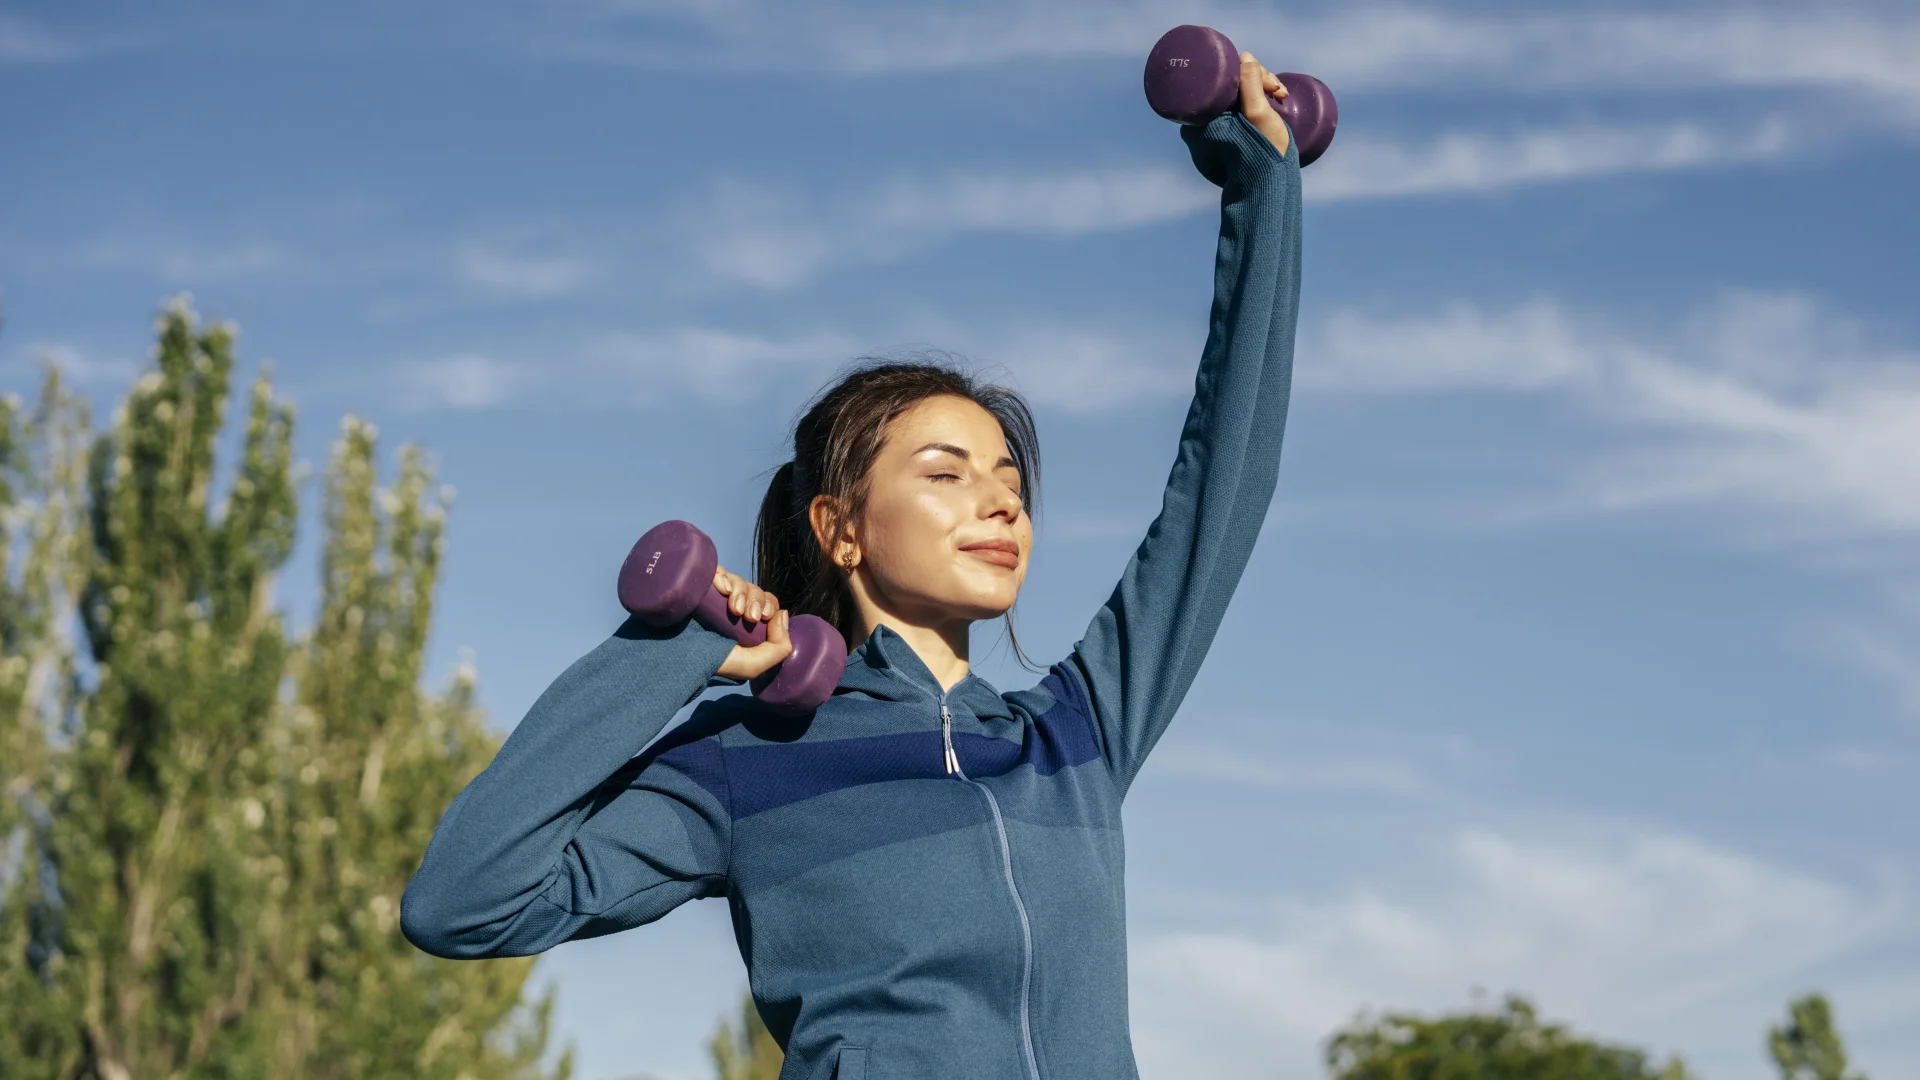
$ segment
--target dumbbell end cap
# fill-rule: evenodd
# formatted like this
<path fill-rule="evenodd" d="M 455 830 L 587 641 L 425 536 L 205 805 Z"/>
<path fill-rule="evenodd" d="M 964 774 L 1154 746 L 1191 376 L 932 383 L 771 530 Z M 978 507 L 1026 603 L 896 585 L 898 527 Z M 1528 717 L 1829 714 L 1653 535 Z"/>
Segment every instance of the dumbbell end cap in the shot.
<path fill-rule="evenodd" d="M 718 565 L 716 548 L 710 538 L 690 523 L 672 519 L 649 530 L 635 544 L 622 564 L 617 583 L 617 595 L 624 609 L 655 628 L 671 626 L 690 616 L 712 586 L 713 576 Z"/>
<path fill-rule="evenodd" d="M 1151 108 L 1161 117 L 1183 124 L 1202 124 L 1230 108 L 1238 95 L 1239 54 L 1229 39 L 1217 30 L 1188 23 L 1165 32 L 1149 53 L 1143 78 L 1145 93 Z"/>
<path fill-rule="evenodd" d="M 844 637 L 828 621 L 812 615 L 797 615 L 790 619 L 789 632 L 793 645 L 793 653 L 771 672 L 753 680 L 753 691 L 759 701 L 777 714 L 791 718 L 808 715 L 829 699 L 845 671 L 848 655 Z"/>
<path fill-rule="evenodd" d="M 1325 152 L 1334 137 L 1338 122 L 1338 109 L 1336 99 L 1325 83 L 1313 76 L 1296 72 L 1279 72 L 1275 75 L 1287 89 L 1289 96 L 1276 102 L 1276 106 L 1298 143 L 1299 163 L 1303 168 L 1311 164 Z"/>

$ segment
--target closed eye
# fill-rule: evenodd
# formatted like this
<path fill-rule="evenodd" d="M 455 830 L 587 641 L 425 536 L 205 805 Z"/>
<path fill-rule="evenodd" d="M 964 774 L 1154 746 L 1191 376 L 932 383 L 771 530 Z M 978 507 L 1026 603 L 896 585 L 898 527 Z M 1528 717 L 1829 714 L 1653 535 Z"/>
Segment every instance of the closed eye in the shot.
<path fill-rule="evenodd" d="M 936 480 L 950 480 L 957 481 L 961 479 L 959 475 L 951 473 L 940 473 L 938 474 L 931 474 L 929 478 Z"/>

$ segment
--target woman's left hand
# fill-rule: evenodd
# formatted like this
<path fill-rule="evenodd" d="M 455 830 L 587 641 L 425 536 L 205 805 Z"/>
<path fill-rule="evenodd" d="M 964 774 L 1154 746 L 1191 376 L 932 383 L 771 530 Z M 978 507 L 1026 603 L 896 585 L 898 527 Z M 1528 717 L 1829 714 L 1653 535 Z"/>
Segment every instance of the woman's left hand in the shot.
<path fill-rule="evenodd" d="M 1269 100 L 1268 95 L 1282 99 L 1288 96 L 1288 91 L 1279 79 L 1258 62 L 1252 53 L 1243 51 L 1240 55 L 1240 110 L 1243 116 L 1265 135 L 1283 156 L 1288 149 L 1290 136 L 1287 126 Z"/>

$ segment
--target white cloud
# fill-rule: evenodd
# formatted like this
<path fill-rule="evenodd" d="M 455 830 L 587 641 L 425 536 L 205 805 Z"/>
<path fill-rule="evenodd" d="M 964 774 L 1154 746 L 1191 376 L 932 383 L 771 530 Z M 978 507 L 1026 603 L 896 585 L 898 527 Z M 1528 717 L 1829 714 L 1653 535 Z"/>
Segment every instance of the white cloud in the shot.
<path fill-rule="evenodd" d="M 0 65 L 13 64 L 53 63 L 73 59 L 81 54 L 81 50 L 71 43 L 61 39 L 39 24 L 18 16 L 0 14 Z"/>
<path fill-rule="evenodd" d="M 589 13 L 565 37 L 536 36 L 552 52 L 605 61 L 661 66 L 725 63 L 762 70 L 821 70 L 873 74 L 1076 57 L 1142 58 L 1158 35 L 1177 23 L 1197 22 L 1229 29 L 1238 44 L 1281 66 L 1315 72 L 1338 89 L 1392 86 L 1582 86 L 1629 92 L 1695 87 L 1827 87 L 1860 92 L 1912 105 L 1920 100 L 1920 18 L 1911 9 L 1864 6 L 1697 6 L 1675 11 L 1594 11 L 1513 14 L 1392 4 L 1329 7 L 1311 14 L 1265 4 L 1192 2 L 1114 3 L 1079 0 L 982 2 L 906 8 L 845 3 L 790 5 L 722 0 L 616 0 L 583 6 Z M 724 49 L 693 49 L 661 36 L 663 26 L 677 23 L 724 42 Z"/>
<path fill-rule="evenodd" d="M 454 256 L 454 271 L 463 281 L 502 295 L 532 299 L 544 299 L 572 293 L 589 283 L 598 271 L 596 265 L 587 259 L 569 256 L 527 256 L 478 247 L 466 247 Z"/>
<path fill-rule="evenodd" d="M 949 356 L 991 380 L 1013 385 L 1035 404 L 1068 412 L 1097 413 L 1147 399 L 1190 393 L 1200 345 L 1150 329 L 1089 331 L 1064 323 L 1028 322 L 980 330 L 924 312 L 857 333 L 832 327 L 763 334 L 708 325 L 594 333 L 554 346 L 541 357 L 468 353 L 403 361 L 392 366 L 389 378 L 401 404 L 414 408 L 479 409 L 538 401 L 576 408 L 649 406 L 690 399 L 717 402 L 766 397 L 780 387 L 811 391 L 838 369 L 864 357 Z"/>
<path fill-rule="evenodd" d="M 757 183 L 723 181 L 707 203 L 675 215 L 696 264 L 723 281 L 774 289 L 794 288 L 836 267 L 897 262 L 959 235 L 986 232 L 1064 236 L 1133 229 L 1214 210 L 1220 193 L 1188 167 L 1121 165 L 1067 172 L 965 171 L 942 175 L 896 176 L 848 195 L 819 199 Z M 1805 145 L 1788 119 L 1772 116 L 1741 131 L 1686 122 L 1646 125 L 1579 124 L 1502 133 L 1453 131 L 1412 143 L 1362 136 L 1349 139 L 1305 174 L 1304 195 L 1312 203 L 1495 192 L 1524 186 L 1626 174 L 1665 172 L 1782 158 Z"/>
<path fill-rule="evenodd" d="M 957 327 L 937 332 L 937 340 L 955 342 L 958 351 L 977 362 L 1004 368 L 1007 381 L 1036 404 L 1074 413 L 1100 413 L 1148 399 L 1190 394 L 1201 343 L 1145 328 L 1091 330 L 1063 323 L 1020 323 L 986 332 Z"/>
<path fill-rule="evenodd" d="M 621 333 L 604 336 L 586 348 L 586 358 L 593 377 L 622 387 L 628 401 L 647 402 L 664 400 L 683 394 L 714 402 L 738 399 L 743 387 L 763 384 L 784 373 L 814 379 L 853 358 L 859 350 L 852 339 L 833 331 L 804 333 L 788 337 L 771 337 L 710 327 L 686 327 L 655 333 Z"/>
<path fill-rule="evenodd" d="M 834 333 L 803 334 L 784 339 L 696 325 L 649 333 L 617 332 L 588 337 L 538 358 L 465 353 L 403 362 L 395 366 L 391 378 L 403 406 L 430 409 L 478 409 L 545 402 L 572 408 L 624 407 L 659 404 L 689 398 L 716 402 L 737 400 L 745 388 L 764 388 L 783 373 L 815 380 L 858 354 L 850 339 Z"/>
<path fill-rule="evenodd" d="M 1894 621 L 1885 626 L 1848 625 L 1836 627 L 1825 636 L 1825 644 L 1852 666 L 1877 680 L 1910 719 L 1920 720 L 1920 647 L 1920 621 L 1909 611 L 1904 625 Z M 1855 747 L 1840 756 L 1854 759 L 1844 763 L 1862 767 L 1861 771 L 1901 767 L 1904 763 L 1880 751 L 1866 751 Z"/>
<path fill-rule="evenodd" d="M 1408 143 L 1368 137 L 1348 138 L 1304 175 L 1303 192 L 1308 201 L 1323 202 L 1496 191 L 1534 184 L 1571 181 L 1610 175 L 1677 171 L 1744 162 L 1781 159 L 1804 144 L 1785 117 L 1770 117 L 1743 131 L 1711 128 L 1692 122 L 1651 125 L 1607 125 L 1587 123 L 1501 135 L 1466 131 L 1445 132 L 1425 143 Z"/>
<path fill-rule="evenodd" d="M 401 405 L 412 408 L 485 409 L 513 401 L 532 385 L 533 368 L 528 364 L 477 354 L 461 355 L 404 362 L 396 367 L 395 376 Z"/>
<path fill-rule="evenodd" d="M 793 287 L 834 266 L 890 262 L 960 233 L 991 232 L 1066 235 L 1131 228 L 1179 218 L 1218 203 L 1218 192 L 1191 170 L 1148 166 L 1120 166 L 1062 173 L 958 172 L 942 176 L 897 176 L 852 195 L 815 201 L 762 185 L 734 181 L 722 183 L 709 203 L 693 212 L 684 227 L 687 242 L 700 264 L 721 279 L 770 288 Z"/>
<path fill-rule="evenodd" d="M 1910 60 L 1920 49 L 1920 19 L 1911 9 L 1797 5 L 1695 7 L 1690 10 L 1573 12 L 1523 15 L 1437 11 L 1427 8 L 1382 5 L 1359 8 L 1297 28 L 1270 17 L 1262 37 L 1299 43 L 1304 69 L 1357 86 L 1461 86 L 1587 87 L 1623 93 L 1714 87 L 1823 87 L 1863 93 L 1912 105 L 1920 100 L 1920 74 Z"/>
<path fill-rule="evenodd" d="M 1581 1030 L 1713 1058 L 1753 1056 L 1757 1031 L 1784 998 L 1783 980 L 1877 938 L 1912 932 L 1897 891 L 1869 893 L 1677 835 L 1644 831 L 1599 838 L 1537 840 L 1479 829 L 1453 831 L 1430 855 L 1440 864 L 1437 879 L 1388 886 L 1361 884 L 1331 901 L 1282 896 L 1245 908 L 1239 924 L 1139 936 L 1132 973 L 1136 1044 L 1147 1076 L 1317 1077 L 1319 1041 L 1363 1008 L 1434 1010 L 1463 1007 L 1472 987 L 1529 992 L 1550 1016 L 1576 1016 Z"/>
<path fill-rule="evenodd" d="M 1472 304 L 1457 301 L 1432 314 L 1409 317 L 1383 317 L 1352 310 L 1336 310 L 1308 332 L 1298 346 L 1296 377 L 1302 384 L 1354 392 L 1393 393 L 1471 389 L 1526 390 L 1560 387 L 1589 379 L 1597 365 L 1595 344 L 1555 301 L 1535 300 L 1500 313 L 1489 313 Z"/>
<path fill-rule="evenodd" d="M 26 346 L 25 353 L 32 358 L 37 375 L 46 363 L 57 367 L 66 381 L 82 386 L 108 385 L 118 388 L 132 382 L 137 376 L 142 365 L 131 357 L 104 357 L 76 346 L 57 343 L 36 343 Z M 8 367 L 23 367 L 27 365 L 16 361 Z"/>
<path fill-rule="evenodd" d="M 133 270 L 148 273 L 172 286 L 196 286 L 218 281 L 284 271 L 296 265 L 294 257 L 280 245 L 259 241 L 246 241 L 227 246 L 203 246 L 149 234 L 106 237 L 82 244 L 56 261 L 85 269 Z"/>
<path fill-rule="evenodd" d="M 1871 344 L 1858 329 L 1800 296 L 1735 293 L 1703 309 L 1679 326 L 1636 328 L 1542 298 L 1498 311 L 1462 303 L 1411 316 L 1339 310 L 1305 328 L 1296 353 L 1301 388 L 1348 394 L 1524 394 L 1549 396 L 1585 417 L 1600 447 L 1568 476 L 1558 501 L 1585 512 L 1675 507 L 1719 507 L 1746 511 L 1788 536 L 1823 541 L 1892 539 L 1920 532 L 1920 355 Z M 980 329 L 922 313 L 884 330 L 823 328 L 764 334 L 703 325 L 589 336 L 542 359 L 457 356 L 398 368 L 408 399 L 436 407 L 485 408 L 531 395 L 572 406 L 619 407 L 684 399 L 734 400 L 746 386 L 815 385 L 856 356 L 913 352 L 886 342 L 937 341 L 1045 407 L 1091 414 L 1190 393 L 1199 344 L 1162 327 L 1034 322 Z"/>
<path fill-rule="evenodd" d="M 153 262 L 160 276 L 172 282 L 186 284 L 250 276 L 284 269 L 293 261 L 285 251 L 273 245 L 255 243 L 222 250 L 178 250 L 158 254 Z"/>
<path fill-rule="evenodd" d="M 1552 301 L 1537 301 L 1498 313 L 1458 304 L 1428 316 L 1381 319 L 1354 312 L 1335 313 L 1301 343 L 1302 384 L 1356 392 L 1389 393 L 1484 390 L 1556 392 L 1629 437 L 1579 480 L 1582 502 L 1610 509 L 1713 503 L 1774 511 L 1775 520 L 1803 534 L 1833 537 L 1909 534 L 1920 530 L 1920 355 L 1866 345 L 1858 329 L 1796 296 L 1731 294 L 1695 316 L 1676 333 L 1636 332 L 1600 318 L 1577 318 Z"/>
<path fill-rule="evenodd" d="M 1347 793 L 1406 798 L 1432 794 L 1434 789 L 1410 762 L 1395 758 L 1318 758 L 1294 756 L 1282 762 L 1249 755 L 1244 747 L 1232 749 L 1216 746 L 1191 746 L 1180 744 L 1163 747 L 1154 758 L 1154 770 L 1162 777 L 1198 780 L 1213 784 L 1292 792 Z"/>

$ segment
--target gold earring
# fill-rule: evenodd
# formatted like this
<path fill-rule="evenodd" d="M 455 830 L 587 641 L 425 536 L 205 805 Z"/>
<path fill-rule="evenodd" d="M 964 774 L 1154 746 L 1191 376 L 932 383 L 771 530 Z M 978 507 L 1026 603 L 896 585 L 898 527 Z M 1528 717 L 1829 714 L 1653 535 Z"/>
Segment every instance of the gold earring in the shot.
<path fill-rule="evenodd" d="M 849 573 L 853 571 L 855 564 L 855 555 L 853 551 L 849 550 L 844 553 L 841 561 L 844 569 Z"/>

